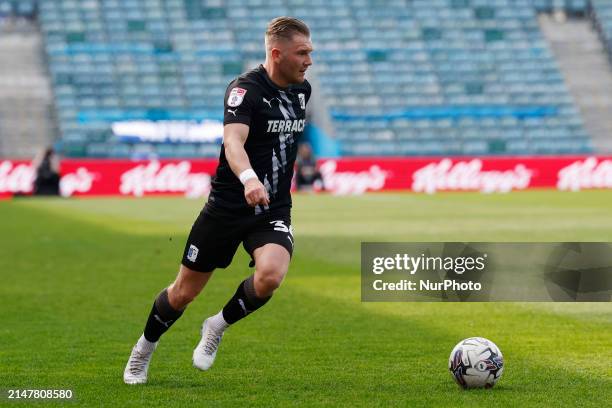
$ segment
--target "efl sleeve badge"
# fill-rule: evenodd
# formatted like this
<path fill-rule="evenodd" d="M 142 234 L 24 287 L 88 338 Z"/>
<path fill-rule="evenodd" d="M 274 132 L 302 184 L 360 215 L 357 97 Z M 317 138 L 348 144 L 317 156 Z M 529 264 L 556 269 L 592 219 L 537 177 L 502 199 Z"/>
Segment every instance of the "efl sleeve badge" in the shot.
<path fill-rule="evenodd" d="M 242 88 L 236 87 L 231 90 L 227 102 L 228 106 L 232 107 L 236 107 L 240 105 L 243 101 L 244 97 L 247 92 L 247 90 Z"/>

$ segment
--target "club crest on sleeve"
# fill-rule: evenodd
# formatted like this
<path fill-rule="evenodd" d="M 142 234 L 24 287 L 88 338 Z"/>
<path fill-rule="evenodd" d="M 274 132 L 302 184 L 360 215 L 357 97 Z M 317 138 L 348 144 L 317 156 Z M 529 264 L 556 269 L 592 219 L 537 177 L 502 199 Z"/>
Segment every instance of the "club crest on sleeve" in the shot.
<path fill-rule="evenodd" d="M 197 258 L 199 250 L 196 246 L 192 245 L 190 245 L 187 256 L 187 259 L 192 262 L 195 262 Z"/>
<path fill-rule="evenodd" d="M 247 91 L 246 89 L 236 87 L 231 90 L 231 91 L 228 98 L 227 104 L 231 107 L 235 107 L 239 106 L 242 102 Z"/>
<path fill-rule="evenodd" d="M 301 93 L 298 94 L 298 95 L 300 106 L 302 110 L 305 110 L 306 104 L 305 98 L 305 94 Z"/>

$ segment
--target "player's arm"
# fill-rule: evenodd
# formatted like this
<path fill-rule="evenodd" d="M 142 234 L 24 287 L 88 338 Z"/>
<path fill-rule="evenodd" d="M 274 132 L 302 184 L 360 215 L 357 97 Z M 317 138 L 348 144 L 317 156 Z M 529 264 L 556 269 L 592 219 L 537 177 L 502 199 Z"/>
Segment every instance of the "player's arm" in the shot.
<path fill-rule="evenodd" d="M 263 205 L 269 205 L 269 199 L 268 194 L 264 186 L 259 180 L 256 174 L 252 168 L 247 154 L 244 148 L 244 145 L 247 139 L 249 131 L 249 126 L 241 123 L 231 123 L 224 126 L 223 140 L 226 158 L 233 172 L 240 180 L 243 183 L 245 191 L 245 199 L 250 206 Z"/>

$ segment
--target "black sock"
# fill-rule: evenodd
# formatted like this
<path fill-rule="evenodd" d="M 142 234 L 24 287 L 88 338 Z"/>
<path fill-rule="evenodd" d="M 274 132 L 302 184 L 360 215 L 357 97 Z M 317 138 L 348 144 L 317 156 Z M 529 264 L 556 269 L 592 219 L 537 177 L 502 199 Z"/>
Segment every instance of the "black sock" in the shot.
<path fill-rule="evenodd" d="M 151 342 L 157 342 L 162 334 L 168 330 L 176 320 L 178 320 L 183 313 L 185 309 L 178 311 L 173 309 L 169 302 L 167 288 L 166 288 L 156 298 L 146 324 L 144 332 L 144 337 Z"/>
<path fill-rule="evenodd" d="M 252 275 L 242 282 L 233 296 L 224 307 L 222 311 L 223 317 L 228 324 L 232 324 L 243 318 L 263 306 L 271 297 L 261 298 L 257 297 L 254 286 L 254 275 Z"/>

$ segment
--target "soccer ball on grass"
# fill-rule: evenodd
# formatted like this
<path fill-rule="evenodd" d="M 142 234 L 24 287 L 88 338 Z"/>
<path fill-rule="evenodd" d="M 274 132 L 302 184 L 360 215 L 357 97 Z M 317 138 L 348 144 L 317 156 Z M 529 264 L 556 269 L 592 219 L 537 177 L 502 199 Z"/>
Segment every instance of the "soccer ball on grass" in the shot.
<path fill-rule="evenodd" d="M 455 381 L 464 389 L 475 388 L 492 388 L 502 375 L 504 365 L 502 353 L 494 343 L 487 339 L 480 337 L 472 337 L 463 340 L 456 345 L 452 351 L 449 358 L 449 370 Z"/>

